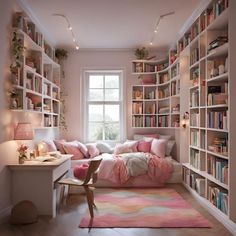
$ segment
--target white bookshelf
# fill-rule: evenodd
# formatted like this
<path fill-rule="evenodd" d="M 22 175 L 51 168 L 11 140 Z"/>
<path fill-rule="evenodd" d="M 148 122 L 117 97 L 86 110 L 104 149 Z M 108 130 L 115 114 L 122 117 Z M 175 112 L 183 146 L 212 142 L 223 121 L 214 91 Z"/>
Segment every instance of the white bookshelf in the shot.
<path fill-rule="evenodd" d="M 10 109 L 13 111 L 29 112 L 37 115 L 40 119 L 39 126 L 36 128 L 55 128 L 59 127 L 60 101 L 60 65 L 55 60 L 55 49 L 49 45 L 42 34 L 38 31 L 37 27 L 25 13 L 21 12 L 16 12 L 13 17 L 13 32 L 16 32 L 17 36 L 21 41 L 21 45 L 24 47 L 23 54 L 21 57 L 21 65 L 20 69 L 17 69 L 17 74 L 16 78 L 12 84 L 13 90 L 16 95 L 10 100 Z"/>
<path fill-rule="evenodd" d="M 179 60 L 176 56 L 177 51 L 176 50 L 174 56 L 172 55 L 173 51 L 169 51 L 168 58 L 162 60 L 154 61 L 140 60 L 136 60 L 132 61 L 133 74 L 143 78 L 148 74 L 148 76 L 152 76 L 153 80 L 153 84 L 144 84 L 132 85 L 132 128 L 145 128 L 178 129 L 180 122 L 180 87 L 179 64 Z"/>
<path fill-rule="evenodd" d="M 189 106 L 190 119 L 189 134 L 190 132 L 189 147 L 189 162 L 183 165 L 183 178 L 184 184 L 189 190 L 193 191 L 204 199 L 204 204 L 209 205 L 208 209 L 216 208 L 221 215 L 225 215 L 231 221 L 236 222 L 236 204 L 234 200 L 236 197 L 236 188 L 233 182 L 236 177 L 234 171 L 236 167 L 234 142 L 236 137 L 232 122 L 236 117 L 236 112 L 233 106 L 233 99 L 236 95 L 235 88 L 236 83 L 233 79 L 236 71 L 233 67 L 233 60 L 236 59 L 232 52 L 236 50 L 232 40 L 236 39 L 233 27 L 229 27 L 235 15 L 235 1 L 229 0 L 229 6 L 208 23 L 210 9 L 214 7 L 221 2 L 217 1 L 212 1 L 195 22 L 202 22 L 205 18 L 205 28 L 199 23 L 197 32 L 195 36 L 191 37 L 193 31 L 192 26 L 179 41 L 179 51 L 184 50 L 184 48 L 189 48 L 190 56 L 194 54 L 197 48 L 198 56 L 195 60 L 190 61 L 189 72 L 191 82 L 189 90 L 190 96 L 190 108 Z M 228 35 L 228 41 L 209 51 L 210 43 L 215 40 L 219 36 L 224 36 Z M 200 179 L 203 189 L 199 189 L 196 183 L 196 179 Z M 191 124 L 192 119 L 197 117 L 197 124 Z M 197 139 L 198 145 L 192 141 L 193 137 Z M 195 165 L 201 163 L 203 164 L 196 167 Z M 225 211 L 225 204 L 227 204 L 227 208 Z M 185 37 L 189 37 L 188 41 Z M 203 190 L 204 194 L 200 194 Z M 216 198 L 214 199 L 214 193 Z"/>

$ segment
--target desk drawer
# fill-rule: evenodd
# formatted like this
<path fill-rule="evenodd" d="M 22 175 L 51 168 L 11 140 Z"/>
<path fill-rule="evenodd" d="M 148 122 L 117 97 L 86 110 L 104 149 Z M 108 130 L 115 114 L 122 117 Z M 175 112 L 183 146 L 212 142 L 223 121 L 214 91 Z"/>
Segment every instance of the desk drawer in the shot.
<path fill-rule="evenodd" d="M 63 175 L 70 169 L 71 165 L 70 159 L 68 159 L 56 168 L 53 171 L 53 182 L 54 182 L 58 179 Z"/>

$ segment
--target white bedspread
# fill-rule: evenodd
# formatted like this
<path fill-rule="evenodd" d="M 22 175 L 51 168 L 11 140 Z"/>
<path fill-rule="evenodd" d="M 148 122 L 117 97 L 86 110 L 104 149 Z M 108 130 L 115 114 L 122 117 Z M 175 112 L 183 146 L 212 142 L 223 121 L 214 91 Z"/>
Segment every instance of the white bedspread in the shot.
<path fill-rule="evenodd" d="M 129 176 L 136 176 L 146 174 L 148 170 L 148 163 L 150 158 L 149 157 L 146 153 L 138 152 L 134 153 L 126 153 L 118 155 L 124 160 L 125 167 L 126 165 L 127 172 Z"/>

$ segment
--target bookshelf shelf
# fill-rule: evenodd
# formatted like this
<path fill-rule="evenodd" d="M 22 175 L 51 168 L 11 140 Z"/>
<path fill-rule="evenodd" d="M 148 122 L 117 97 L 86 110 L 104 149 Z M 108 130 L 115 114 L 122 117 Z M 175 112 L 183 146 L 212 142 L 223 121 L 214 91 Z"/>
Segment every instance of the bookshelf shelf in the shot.
<path fill-rule="evenodd" d="M 12 76 L 16 76 L 16 83 L 13 84 L 14 99 L 11 99 L 9 106 L 10 106 L 11 111 L 16 111 L 29 112 L 37 115 L 37 120 L 40 116 L 40 128 L 52 128 L 50 127 L 59 128 L 60 98 L 60 65 L 55 60 L 55 49 L 49 45 L 32 20 L 23 12 L 15 12 L 13 16 L 12 29 L 14 34 L 19 40 L 19 42 L 24 49 L 20 58 L 20 68 L 13 68 Z"/>

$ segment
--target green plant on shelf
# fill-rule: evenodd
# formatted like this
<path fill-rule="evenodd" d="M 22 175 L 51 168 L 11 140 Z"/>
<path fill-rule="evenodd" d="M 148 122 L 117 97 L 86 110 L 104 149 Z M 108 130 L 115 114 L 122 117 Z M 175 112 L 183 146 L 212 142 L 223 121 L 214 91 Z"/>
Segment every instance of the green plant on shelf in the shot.
<path fill-rule="evenodd" d="M 67 59 L 68 55 L 68 52 L 64 49 L 58 49 L 60 48 L 56 49 L 55 54 L 55 56 L 58 60 L 60 62 Z"/>
<path fill-rule="evenodd" d="M 147 58 L 149 54 L 147 49 L 144 47 L 140 48 L 139 48 L 135 50 L 135 54 L 136 58 L 140 60 L 145 59 Z"/>

